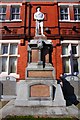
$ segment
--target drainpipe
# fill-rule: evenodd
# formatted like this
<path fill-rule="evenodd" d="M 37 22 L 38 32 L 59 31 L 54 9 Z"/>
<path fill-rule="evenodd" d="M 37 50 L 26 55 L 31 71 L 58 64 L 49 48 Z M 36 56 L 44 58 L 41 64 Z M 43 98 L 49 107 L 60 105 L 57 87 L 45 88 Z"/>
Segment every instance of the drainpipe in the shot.
<path fill-rule="evenodd" d="M 26 7 L 27 9 L 26 5 L 27 7 L 27 2 L 23 2 L 22 5 L 23 5 L 24 13 L 24 32 L 23 30 L 24 34 L 23 32 L 24 36 L 24 39 L 22 39 L 21 44 L 23 47 L 25 45 L 26 35 L 26 14 L 27 14 L 26 10 L 27 12 Z"/>
<path fill-rule="evenodd" d="M 24 22 L 24 30 L 25 40 L 26 38 L 26 20 L 27 8 L 27 2 L 23 3 L 25 4 L 25 11 Z"/>
<path fill-rule="evenodd" d="M 30 3 L 28 3 L 28 41 L 30 41 L 31 32 L 30 28 L 31 30 L 31 7 L 32 7 Z"/>

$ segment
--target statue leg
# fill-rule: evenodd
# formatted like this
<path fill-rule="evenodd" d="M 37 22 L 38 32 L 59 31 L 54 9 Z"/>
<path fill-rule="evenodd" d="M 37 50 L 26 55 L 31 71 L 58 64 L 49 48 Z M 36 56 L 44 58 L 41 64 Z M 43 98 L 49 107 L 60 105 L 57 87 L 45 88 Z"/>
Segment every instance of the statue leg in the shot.
<path fill-rule="evenodd" d="M 39 35 L 39 21 L 36 21 L 36 25 L 35 34 L 36 36 Z"/>
<path fill-rule="evenodd" d="M 41 35 L 45 36 L 43 33 L 43 22 L 44 21 L 40 22 L 41 31 Z"/>

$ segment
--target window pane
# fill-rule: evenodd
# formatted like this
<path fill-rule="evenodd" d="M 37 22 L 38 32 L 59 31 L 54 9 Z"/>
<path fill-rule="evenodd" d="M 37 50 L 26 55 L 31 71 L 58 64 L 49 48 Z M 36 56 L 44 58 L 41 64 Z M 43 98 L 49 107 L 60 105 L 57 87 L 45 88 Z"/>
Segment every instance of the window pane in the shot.
<path fill-rule="evenodd" d="M 77 8 L 74 8 L 74 13 L 77 13 Z"/>
<path fill-rule="evenodd" d="M 63 56 L 64 55 L 68 55 L 68 44 L 67 46 L 63 46 L 62 51 Z"/>
<path fill-rule="evenodd" d="M 73 70 L 74 72 L 78 72 L 78 63 L 77 59 L 73 59 Z"/>
<path fill-rule="evenodd" d="M 68 9 L 66 7 L 65 9 L 65 13 L 68 13 Z"/>
<path fill-rule="evenodd" d="M 16 19 L 15 15 L 12 15 L 12 19 Z"/>
<path fill-rule="evenodd" d="M 80 20 L 80 14 L 78 17 L 78 20 Z"/>
<path fill-rule="evenodd" d="M 80 13 L 80 7 L 78 10 L 78 13 Z"/>
<path fill-rule="evenodd" d="M 19 13 L 19 7 L 16 8 L 16 13 Z"/>
<path fill-rule="evenodd" d="M 7 57 L 2 57 L 2 72 L 7 72 Z"/>
<path fill-rule="evenodd" d="M 2 20 L 2 15 L 0 15 L 0 20 Z"/>
<path fill-rule="evenodd" d="M 5 14 L 3 15 L 2 13 L 0 16 L 0 20 L 5 20 L 6 16 Z"/>
<path fill-rule="evenodd" d="M 20 17 L 20 15 L 16 15 L 16 19 L 19 19 Z"/>
<path fill-rule="evenodd" d="M 64 9 L 62 7 L 60 10 L 61 13 L 65 13 Z"/>
<path fill-rule="evenodd" d="M 5 20 L 6 16 L 7 15 L 2 15 L 2 20 Z"/>
<path fill-rule="evenodd" d="M 12 6 L 12 13 L 19 13 L 19 7 L 18 6 L 14 6 L 13 8 Z"/>
<path fill-rule="evenodd" d="M 65 15 L 65 20 L 68 20 L 68 15 Z"/>
<path fill-rule="evenodd" d="M 17 44 L 11 44 L 10 47 L 10 54 L 17 54 Z"/>
<path fill-rule="evenodd" d="M 12 13 L 15 13 L 15 9 L 16 8 L 12 7 Z"/>
<path fill-rule="evenodd" d="M 61 20 L 68 20 L 68 14 L 62 14 L 61 16 Z"/>
<path fill-rule="evenodd" d="M 63 69 L 64 73 L 69 73 L 69 59 L 68 58 L 64 58 L 63 61 Z"/>
<path fill-rule="evenodd" d="M 72 48 L 72 54 L 77 54 L 77 46 L 73 45 L 71 46 Z"/>
<path fill-rule="evenodd" d="M 76 15 L 74 16 L 75 20 L 78 20 L 78 16 Z"/>
<path fill-rule="evenodd" d="M 11 10 L 12 8 L 12 19 L 19 19 L 20 17 L 20 7 L 18 6 L 12 6 Z"/>
<path fill-rule="evenodd" d="M 10 66 L 9 67 L 10 73 L 16 73 L 16 66 L 17 58 L 15 57 L 11 57 L 10 60 L 10 65 L 9 63 Z"/>
<path fill-rule="evenodd" d="M 64 15 L 61 15 L 61 20 L 64 20 Z"/>
<path fill-rule="evenodd" d="M 8 54 L 8 44 L 2 44 L 2 54 Z"/>
<path fill-rule="evenodd" d="M 0 13 L 2 13 L 2 8 L 0 6 Z"/>
<path fill-rule="evenodd" d="M 3 13 L 6 13 L 6 7 L 3 7 Z"/>
<path fill-rule="evenodd" d="M 6 13 L 6 7 L 0 7 L 0 13 Z"/>

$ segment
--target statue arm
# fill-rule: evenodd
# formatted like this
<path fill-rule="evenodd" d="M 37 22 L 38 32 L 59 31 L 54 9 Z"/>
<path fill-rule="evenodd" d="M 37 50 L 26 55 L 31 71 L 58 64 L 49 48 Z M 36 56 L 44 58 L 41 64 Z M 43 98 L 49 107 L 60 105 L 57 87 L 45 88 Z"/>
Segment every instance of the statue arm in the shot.
<path fill-rule="evenodd" d="M 37 14 L 34 14 L 34 19 L 37 20 L 43 20 L 44 18 L 44 14 L 42 14 L 41 18 L 40 16 L 39 18 Z"/>
<path fill-rule="evenodd" d="M 34 18 L 36 21 L 37 17 L 36 14 L 34 14 Z"/>

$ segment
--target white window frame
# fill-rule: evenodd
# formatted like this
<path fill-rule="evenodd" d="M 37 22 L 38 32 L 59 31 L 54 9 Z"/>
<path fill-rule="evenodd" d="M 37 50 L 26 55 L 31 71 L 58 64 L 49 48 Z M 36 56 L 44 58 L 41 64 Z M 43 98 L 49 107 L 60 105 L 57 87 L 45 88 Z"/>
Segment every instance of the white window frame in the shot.
<path fill-rule="evenodd" d="M 21 9 L 22 3 L 0 3 L 0 6 L 6 6 L 6 10 L 8 5 L 9 6 L 11 7 L 12 6 L 20 6 L 20 11 L 21 13 Z M 22 22 L 21 16 L 20 19 L 16 19 L 10 20 L 12 19 L 6 20 L 7 19 L 3 20 L 0 20 L 0 23 L 5 22 Z M 10 16 L 11 18 L 11 13 Z"/>
<path fill-rule="evenodd" d="M 61 6 L 71 6 L 75 7 L 80 6 L 80 3 L 66 3 L 68 4 L 64 3 L 58 3 L 59 8 Z M 70 17 L 70 12 L 69 15 L 69 20 L 63 20 L 59 19 L 60 22 L 76 22 L 74 23 L 79 22 L 80 22 L 80 20 L 71 20 Z M 74 12 L 74 11 L 73 10 L 73 12 Z"/>
<path fill-rule="evenodd" d="M 21 13 L 20 5 L 11 5 L 11 21 L 19 21 L 20 19 L 21 18 L 17 19 L 17 18 L 12 19 L 12 15 L 16 15 L 14 16 L 19 15 L 20 18 L 20 11 Z M 12 13 L 12 8 L 14 7 L 15 8 L 19 7 L 19 13 Z"/>
<path fill-rule="evenodd" d="M 5 40 L 0 40 L 0 50 L 1 48 L 1 44 L 5 44 L 5 43 L 9 45 L 8 48 L 8 52 L 10 51 L 10 44 L 20 44 L 20 40 L 7 40 L 3 41 Z M 7 72 L 1 72 L 1 69 L 0 72 L 0 77 L 7 76 L 12 76 L 16 78 L 19 78 L 19 74 L 17 74 L 17 67 L 16 69 L 16 73 L 9 73 L 9 66 L 7 68 Z M 17 50 L 17 54 L 11 55 L 9 53 L 8 54 L 4 54 L 2 55 L 0 51 L 0 57 L 5 56 L 7 56 L 8 58 L 7 66 L 8 65 L 9 65 L 9 57 L 13 56 L 13 57 L 17 57 L 17 58 L 21 56 L 18 54 L 18 47 Z M 17 65 L 16 64 L 16 66 L 17 66 Z"/>
<path fill-rule="evenodd" d="M 63 8 L 67 8 L 68 12 L 68 19 L 64 19 L 62 20 L 61 17 L 61 11 L 60 14 L 60 20 L 58 21 L 66 21 L 70 21 L 70 15 L 69 6 L 67 5 L 60 5 L 60 9 Z M 64 15 L 65 15 L 65 14 L 64 13 Z"/>
<path fill-rule="evenodd" d="M 0 15 L 5 15 L 5 19 L 3 20 L 4 19 L 0 20 L 1 21 L 5 21 L 6 19 L 6 11 L 5 13 L 1 12 Z M 1 8 L 5 7 L 6 8 L 8 7 L 5 5 L 0 5 Z"/>
<path fill-rule="evenodd" d="M 72 7 L 76 8 L 80 8 L 80 5 L 75 5 Z M 78 20 L 75 20 L 75 14 L 74 12 L 74 21 L 78 22 L 79 21 L 80 23 L 80 20 L 76 19 Z M 80 16 L 80 13 L 77 13 L 76 15 L 79 16 Z"/>
<path fill-rule="evenodd" d="M 66 75 L 71 74 L 71 70 L 70 57 L 71 46 L 74 45 L 78 46 L 77 47 L 77 54 L 73 54 L 74 58 L 77 58 L 78 62 L 79 65 L 80 54 L 79 56 L 79 52 L 80 50 L 79 45 L 79 41 L 75 40 L 76 41 L 72 40 L 63 40 L 65 41 L 61 41 L 62 46 L 64 43 L 64 45 L 69 44 L 68 49 L 68 55 L 63 55 L 62 53 L 61 57 L 64 58 L 69 58 L 69 73 L 65 73 L 63 74 L 68 74 Z M 78 67 L 79 75 L 80 73 L 80 68 Z M 76 74 L 75 72 L 74 74 Z"/>

